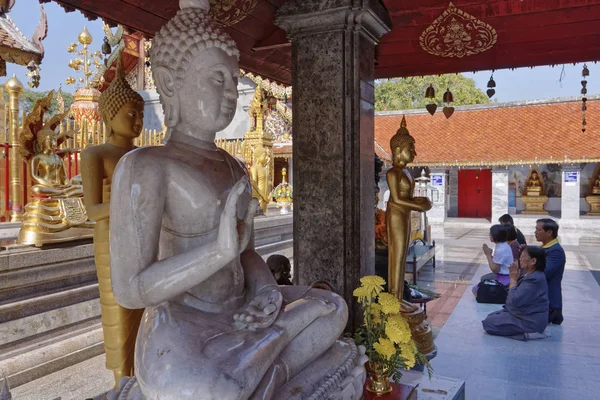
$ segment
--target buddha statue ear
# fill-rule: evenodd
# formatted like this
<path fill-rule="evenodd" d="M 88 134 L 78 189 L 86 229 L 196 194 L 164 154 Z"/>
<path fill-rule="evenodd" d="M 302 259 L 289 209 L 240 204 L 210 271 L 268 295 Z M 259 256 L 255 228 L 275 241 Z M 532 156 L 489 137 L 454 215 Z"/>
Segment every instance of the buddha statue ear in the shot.
<path fill-rule="evenodd" d="M 162 100 L 165 114 L 165 124 L 168 128 L 172 128 L 177 124 L 179 113 L 179 100 L 175 91 L 175 81 L 172 71 L 164 67 L 153 68 L 153 75 L 155 83 Z"/>

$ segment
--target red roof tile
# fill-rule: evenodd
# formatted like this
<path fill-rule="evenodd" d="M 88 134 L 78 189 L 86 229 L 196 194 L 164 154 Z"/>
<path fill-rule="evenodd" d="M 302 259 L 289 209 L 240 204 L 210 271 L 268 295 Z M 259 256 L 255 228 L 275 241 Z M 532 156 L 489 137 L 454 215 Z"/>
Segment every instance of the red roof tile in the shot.
<path fill-rule="evenodd" d="M 407 128 L 416 141 L 417 156 L 414 162 L 423 165 L 481 165 L 529 164 L 536 162 L 548 162 L 565 163 L 565 155 L 568 162 L 600 161 L 600 96 L 590 96 L 588 103 L 586 133 L 581 132 L 581 101 L 531 102 L 524 105 L 509 103 L 502 105 L 459 107 L 448 120 L 442 113 L 440 108 L 433 117 L 426 112 L 415 111 L 378 113 L 375 118 L 375 140 L 386 152 L 390 152 L 389 141 L 399 127 L 403 115 L 406 115 Z"/>

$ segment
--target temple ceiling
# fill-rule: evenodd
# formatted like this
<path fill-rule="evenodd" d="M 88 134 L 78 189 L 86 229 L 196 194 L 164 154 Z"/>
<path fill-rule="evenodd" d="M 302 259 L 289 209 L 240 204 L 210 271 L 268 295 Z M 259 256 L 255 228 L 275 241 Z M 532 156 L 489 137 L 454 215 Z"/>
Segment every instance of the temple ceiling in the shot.
<path fill-rule="evenodd" d="M 383 37 L 376 50 L 375 71 L 377 78 L 437 74 L 569 63 L 598 60 L 600 52 L 600 0 L 555 0 L 533 1 L 509 0 L 456 0 L 452 2 L 440 0 L 382 0 L 390 15 L 394 29 Z M 238 0 L 226 3 L 213 0 L 215 16 L 236 41 L 241 52 L 240 67 L 284 84 L 291 84 L 291 48 L 284 32 L 274 24 L 275 13 L 286 0 Z M 178 0 L 58 0 L 67 11 L 81 10 L 90 20 L 99 17 L 113 24 L 120 24 L 151 37 L 178 10 Z"/>

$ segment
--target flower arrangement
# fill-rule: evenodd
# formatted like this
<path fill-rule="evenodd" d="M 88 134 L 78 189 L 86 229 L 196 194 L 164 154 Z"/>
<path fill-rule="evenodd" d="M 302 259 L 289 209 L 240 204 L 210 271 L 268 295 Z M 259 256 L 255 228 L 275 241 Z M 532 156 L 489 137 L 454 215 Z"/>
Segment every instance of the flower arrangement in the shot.
<path fill-rule="evenodd" d="M 385 377 L 386 382 L 389 388 L 388 377 L 395 381 L 402 377 L 401 370 L 411 369 L 418 362 L 427 366 L 431 375 L 431 370 L 428 361 L 420 351 L 412 338 L 411 330 L 407 320 L 400 314 L 400 303 L 396 296 L 383 291 L 383 287 L 387 282 L 379 276 L 366 276 L 360 279 L 361 285 L 352 293 L 363 307 L 364 313 L 364 322 L 355 333 L 355 339 L 357 343 L 365 346 L 369 361 L 367 368 L 371 374 Z"/>

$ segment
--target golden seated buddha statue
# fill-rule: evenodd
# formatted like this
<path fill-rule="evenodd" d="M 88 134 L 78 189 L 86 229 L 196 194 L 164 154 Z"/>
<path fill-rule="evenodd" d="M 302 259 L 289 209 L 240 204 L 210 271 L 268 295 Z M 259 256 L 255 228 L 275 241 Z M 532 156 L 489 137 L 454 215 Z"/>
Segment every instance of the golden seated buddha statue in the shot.
<path fill-rule="evenodd" d="M 32 179 L 36 183 L 31 187 L 32 199 L 25 207 L 24 219 L 19 234 L 18 243 L 40 245 L 91 237 L 93 233 L 93 224 L 89 222 L 82 202 L 83 192 L 82 186 L 74 184 L 68 180 L 62 159 L 55 152 L 58 146 L 68 137 L 68 133 L 58 135 L 54 130 L 64 118 L 65 114 L 56 115 L 44 124 L 44 115 L 48 110 L 52 100 L 53 90 L 48 96 L 38 101 L 30 114 L 26 116 L 20 136 L 21 154 L 25 160 L 29 161 Z"/>
<path fill-rule="evenodd" d="M 600 195 L 600 175 L 598 175 L 593 186 L 592 190 L 592 194 L 595 195 Z"/>
<path fill-rule="evenodd" d="M 542 191 L 542 185 L 538 172 L 534 170 L 531 174 L 531 175 L 527 184 L 527 195 L 530 196 L 540 196 L 540 195 Z"/>

